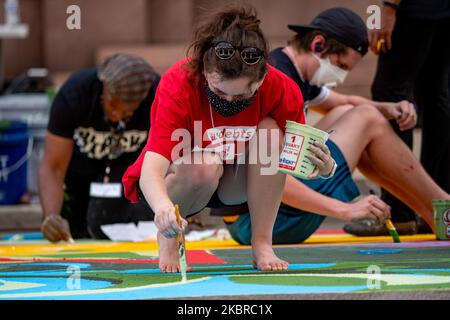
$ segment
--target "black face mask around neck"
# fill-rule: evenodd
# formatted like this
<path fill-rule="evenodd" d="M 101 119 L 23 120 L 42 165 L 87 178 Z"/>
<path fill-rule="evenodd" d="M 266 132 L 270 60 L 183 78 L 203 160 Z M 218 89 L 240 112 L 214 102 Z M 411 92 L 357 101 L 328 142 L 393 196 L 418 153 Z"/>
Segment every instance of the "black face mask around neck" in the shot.
<path fill-rule="evenodd" d="M 257 91 L 251 98 L 232 101 L 231 102 L 221 98 L 210 89 L 208 84 L 209 83 L 205 82 L 205 88 L 206 94 L 211 106 L 216 112 L 225 117 L 230 117 L 235 115 L 243 111 L 250 106 L 256 96 Z"/>

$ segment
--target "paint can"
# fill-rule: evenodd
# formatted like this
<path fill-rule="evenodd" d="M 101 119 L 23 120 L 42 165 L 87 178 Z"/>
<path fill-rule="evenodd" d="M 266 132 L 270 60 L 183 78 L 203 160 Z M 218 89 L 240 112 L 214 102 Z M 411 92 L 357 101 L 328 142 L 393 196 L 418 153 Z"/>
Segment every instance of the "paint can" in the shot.
<path fill-rule="evenodd" d="M 307 149 L 317 141 L 324 143 L 328 140 L 329 134 L 326 132 L 304 124 L 300 124 L 292 121 L 286 121 L 286 129 L 283 149 L 279 161 L 279 171 L 304 179 L 308 179 L 308 176 L 315 170 L 315 165 L 305 156 L 313 154 Z"/>
<path fill-rule="evenodd" d="M 450 240 L 450 200 L 433 200 L 432 202 L 434 214 L 435 228 L 436 240 Z"/>

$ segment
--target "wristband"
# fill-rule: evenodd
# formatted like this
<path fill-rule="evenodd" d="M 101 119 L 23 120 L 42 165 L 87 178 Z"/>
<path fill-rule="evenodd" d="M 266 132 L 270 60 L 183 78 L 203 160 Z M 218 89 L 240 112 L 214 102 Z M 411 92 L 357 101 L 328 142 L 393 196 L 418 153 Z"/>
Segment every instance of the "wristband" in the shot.
<path fill-rule="evenodd" d="M 391 2 L 387 1 L 383 1 L 383 5 L 386 6 L 393 8 L 395 10 L 397 10 L 399 6 L 398 4 Z"/>
<path fill-rule="evenodd" d="M 319 175 L 319 177 L 321 177 L 323 179 L 329 179 L 333 177 L 337 169 L 337 165 L 336 161 L 334 161 L 334 165 L 329 175 L 327 176 L 323 176 Z"/>
<path fill-rule="evenodd" d="M 53 215 L 57 216 L 58 215 L 53 212 L 49 212 L 49 213 L 43 215 L 41 221 L 41 223 L 45 221 L 45 219 L 46 219 Z"/>

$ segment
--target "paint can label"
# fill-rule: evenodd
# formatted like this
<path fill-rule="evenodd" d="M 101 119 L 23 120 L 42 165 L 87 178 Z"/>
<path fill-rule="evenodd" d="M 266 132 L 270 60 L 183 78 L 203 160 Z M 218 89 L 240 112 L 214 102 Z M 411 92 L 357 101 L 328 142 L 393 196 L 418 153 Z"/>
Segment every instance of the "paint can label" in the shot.
<path fill-rule="evenodd" d="M 450 209 L 447 209 L 443 214 L 443 220 L 446 227 L 446 236 L 449 237 L 450 237 Z"/>
<path fill-rule="evenodd" d="M 307 125 L 300 124 L 292 121 L 287 121 L 283 149 L 279 159 L 279 171 L 304 179 L 308 179 L 308 176 L 314 171 L 315 165 L 305 156 L 312 153 L 307 149 L 317 141 L 326 142 L 328 138 L 328 133 Z"/>
<path fill-rule="evenodd" d="M 433 207 L 436 233 L 436 239 L 441 240 L 450 240 L 450 200 L 432 200 Z"/>
<path fill-rule="evenodd" d="M 281 156 L 280 155 L 279 167 L 290 171 L 294 171 L 298 164 L 301 152 L 303 147 L 304 141 L 304 137 L 305 136 L 287 132 L 285 136 L 285 142 L 283 150 Z"/>

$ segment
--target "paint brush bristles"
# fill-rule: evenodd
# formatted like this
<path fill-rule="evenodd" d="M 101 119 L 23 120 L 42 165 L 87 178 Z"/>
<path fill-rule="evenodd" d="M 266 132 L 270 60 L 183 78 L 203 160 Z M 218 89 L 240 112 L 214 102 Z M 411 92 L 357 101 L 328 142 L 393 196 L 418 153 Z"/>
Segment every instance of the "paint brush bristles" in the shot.
<path fill-rule="evenodd" d="M 386 219 L 385 221 L 385 225 L 393 239 L 394 242 L 397 243 L 401 243 L 400 238 L 397 231 L 395 227 L 390 219 Z M 376 194 L 372 189 L 368 191 L 371 195 L 375 195 Z"/>
<path fill-rule="evenodd" d="M 184 237 L 183 233 L 179 233 L 177 237 L 178 245 L 180 270 L 182 278 L 181 282 L 186 282 L 187 280 L 187 266 L 185 250 L 185 244 Z M 179 212 L 179 208 L 178 205 L 175 205 L 175 209 L 177 220 L 178 225 L 182 228 L 181 221 L 181 216 Z"/>
<path fill-rule="evenodd" d="M 401 242 L 397 231 L 395 227 L 390 219 L 387 219 L 385 222 L 385 224 L 395 243 L 399 243 Z"/>

